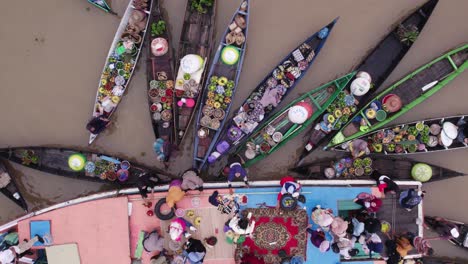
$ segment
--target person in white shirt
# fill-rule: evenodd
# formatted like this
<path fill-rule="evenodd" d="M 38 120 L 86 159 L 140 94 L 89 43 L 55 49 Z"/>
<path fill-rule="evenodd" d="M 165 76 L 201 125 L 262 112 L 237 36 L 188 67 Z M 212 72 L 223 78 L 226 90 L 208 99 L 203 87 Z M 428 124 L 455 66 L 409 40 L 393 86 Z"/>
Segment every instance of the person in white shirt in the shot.
<path fill-rule="evenodd" d="M 251 216 L 250 212 L 246 219 L 244 218 L 240 218 L 239 216 L 235 216 L 230 220 L 228 225 L 236 234 L 243 235 L 247 235 L 252 234 L 255 226 L 255 221 L 250 221 Z"/>

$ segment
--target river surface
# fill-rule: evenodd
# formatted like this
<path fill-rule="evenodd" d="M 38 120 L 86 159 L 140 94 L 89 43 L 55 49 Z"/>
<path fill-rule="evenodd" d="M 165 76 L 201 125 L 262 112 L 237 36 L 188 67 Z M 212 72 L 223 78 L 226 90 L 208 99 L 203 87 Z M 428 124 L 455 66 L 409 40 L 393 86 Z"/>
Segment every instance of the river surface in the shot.
<path fill-rule="evenodd" d="M 0 84 L 0 147 L 37 145 L 87 147 L 88 136 L 85 125 L 91 114 L 99 78 L 110 44 L 120 21 L 119 17 L 107 14 L 91 6 L 84 0 L 45 0 L 41 1 L 10 1 L 7 8 L 0 9 Z M 305 77 L 280 107 L 307 91 L 352 70 L 392 27 L 398 21 L 422 4 L 424 0 L 361 0 L 357 1 L 341 0 L 252 0 L 247 53 L 233 109 L 237 108 L 250 92 L 277 63 L 299 43 L 339 15 L 340 19 L 326 45 Z M 147 102 L 144 56 L 140 61 L 126 95 L 113 119 L 115 121 L 110 129 L 97 139 L 91 149 L 135 159 L 150 166 L 159 166 L 152 151 L 153 136 Z M 468 1 L 464 0 L 440 1 L 415 44 L 384 84 L 386 87 L 410 71 L 447 51 L 468 41 L 468 24 L 466 20 Z M 11 164 L 12 171 L 18 180 L 31 209 L 36 209 L 74 198 L 109 189 L 106 185 L 85 182 L 54 176 Z M 468 222 L 468 191 L 468 176 L 424 185 L 428 193 L 424 202 L 424 214 L 437 215 Z M 468 114 L 468 73 L 465 72 L 435 95 L 396 121 L 401 122 L 449 115 Z M 280 151 L 250 169 L 251 179 L 273 179 L 285 175 L 301 150 L 303 139 L 303 134 L 290 142 Z M 446 153 L 420 154 L 414 158 L 468 173 L 468 149 Z M 175 48 L 180 34 L 186 0 L 165 0 L 162 5 L 168 14 Z M 218 3 L 216 25 L 218 40 L 240 1 L 223 0 Z M 192 138 L 188 137 L 171 163 L 170 172 L 177 173 L 191 166 Z M 0 197 L 0 222 L 4 223 L 22 214 L 21 210 L 4 198 Z M 468 256 L 466 252 L 441 241 L 433 242 L 439 255 Z M 128 2 L 124 0 L 111 0 L 110 4 L 117 13 L 122 14 Z M 311 155 L 310 160 L 321 158 L 334 154 L 318 151 Z"/>

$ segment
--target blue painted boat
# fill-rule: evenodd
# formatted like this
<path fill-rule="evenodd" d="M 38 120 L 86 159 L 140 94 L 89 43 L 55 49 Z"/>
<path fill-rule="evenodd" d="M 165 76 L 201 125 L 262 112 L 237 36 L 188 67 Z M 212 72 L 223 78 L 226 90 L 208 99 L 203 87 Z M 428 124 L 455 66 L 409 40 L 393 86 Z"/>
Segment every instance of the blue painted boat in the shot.
<path fill-rule="evenodd" d="M 202 97 L 202 104 L 199 108 L 197 118 L 194 140 L 193 165 L 194 169 L 203 167 L 217 140 L 228 116 L 239 80 L 242 69 L 246 49 L 246 45 L 248 33 L 250 6 L 249 8 L 249 0 L 245 0 L 241 4 L 233 16 L 222 37 L 208 74 Z"/>
<path fill-rule="evenodd" d="M 89 3 L 102 10 L 108 13 L 115 15 L 117 15 L 117 13 L 112 10 L 109 5 L 105 0 L 87 0 Z"/>
<path fill-rule="evenodd" d="M 297 85 L 310 67 L 325 44 L 338 18 L 337 18 L 317 32 L 308 38 L 284 58 L 259 84 L 237 111 L 229 122 L 224 127 L 221 135 L 214 144 L 216 150 L 211 151 L 207 159 L 208 163 L 213 163 L 218 160 L 222 156 L 236 149 L 238 145 L 246 140 L 258 126 L 268 119 L 275 109 Z"/>

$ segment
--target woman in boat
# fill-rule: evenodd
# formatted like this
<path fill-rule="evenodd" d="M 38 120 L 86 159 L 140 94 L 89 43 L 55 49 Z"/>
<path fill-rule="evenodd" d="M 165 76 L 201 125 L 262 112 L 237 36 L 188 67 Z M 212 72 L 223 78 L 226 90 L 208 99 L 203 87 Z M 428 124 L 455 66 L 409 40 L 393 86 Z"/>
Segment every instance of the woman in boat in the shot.
<path fill-rule="evenodd" d="M 454 238 L 458 238 L 460 234 L 459 235 L 459 230 L 456 224 L 450 222 L 440 217 L 435 217 L 435 221 L 434 222 L 431 226 L 434 231 L 439 234 L 442 238 L 449 239 Z"/>
<path fill-rule="evenodd" d="M 457 124 L 459 133 L 458 134 L 457 139 L 460 143 L 467 144 L 468 144 L 468 127 L 466 123 L 467 122 L 462 119 L 460 119 Z"/>
<path fill-rule="evenodd" d="M 361 139 L 356 139 L 349 143 L 349 151 L 350 151 L 353 158 L 358 158 L 364 155 L 366 155 L 370 154 L 370 150 L 369 150 L 367 142 Z"/>
<path fill-rule="evenodd" d="M 380 208 L 382 204 L 382 200 L 378 198 L 371 194 L 362 192 L 364 193 L 357 194 L 359 195 L 352 201 L 362 206 L 367 212 L 372 213 L 377 212 Z"/>
<path fill-rule="evenodd" d="M 235 179 L 240 178 L 242 179 L 247 187 L 249 187 L 247 171 L 243 167 L 244 162 L 240 156 L 239 155 L 236 155 L 229 157 L 228 162 L 229 163 L 228 184 L 229 188 L 233 187 L 232 186 L 231 184 Z"/>
<path fill-rule="evenodd" d="M 117 104 L 113 102 L 111 97 L 109 95 L 102 100 L 100 104 L 98 104 L 98 109 L 97 109 L 99 114 L 107 117 L 114 109 L 117 105 Z"/>
<path fill-rule="evenodd" d="M 95 135 L 100 133 L 110 125 L 110 120 L 108 119 L 103 115 L 98 115 L 100 116 L 94 117 L 90 120 L 86 126 L 86 128 L 90 133 L 95 134 Z"/>
<path fill-rule="evenodd" d="M 168 166 L 168 161 L 171 155 L 172 151 L 174 147 L 169 141 L 163 138 L 157 138 L 153 145 L 153 149 L 157 156 L 157 160 L 163 162 L 166 167 Z"/>
<path fill-rule="evenodd" d="M 185 191 L 198 189 L 201 193 L 203 190 L 203 181 L 198 175 L 196 170 L 190 169 L 186 171 L 185 171 L 182 176 L 182 183 L 181 188 Z"/>

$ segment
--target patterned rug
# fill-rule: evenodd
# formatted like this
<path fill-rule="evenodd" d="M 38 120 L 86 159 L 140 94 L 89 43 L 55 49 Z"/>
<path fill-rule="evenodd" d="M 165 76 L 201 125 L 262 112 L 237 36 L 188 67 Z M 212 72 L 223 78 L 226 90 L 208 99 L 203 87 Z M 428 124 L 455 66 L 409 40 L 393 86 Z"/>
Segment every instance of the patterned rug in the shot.
<path fill-rule="evenodd" d="M 265 262 L 273 264 L 280 263 L 281 258 L 277 255 L 280 250 L 284 250 L 288 256 L 301 256 L 306 258 L 307 234 L 306 229 L 308 225 L 308 218 L 305 210 L 283 211 L 280 215 L 276 209 L 272 208 L 257 208 L 253 209 L 247 209 L 242 212 L 246 215 L 252 211 L 252 219 L 256 221 L 256 224 L 252 238 L 247 237 L 245 242 L 237 247 L 236 254 L 237 259 L 241 253 L 252 253 L 259 257 L 263 257 Z"/>

